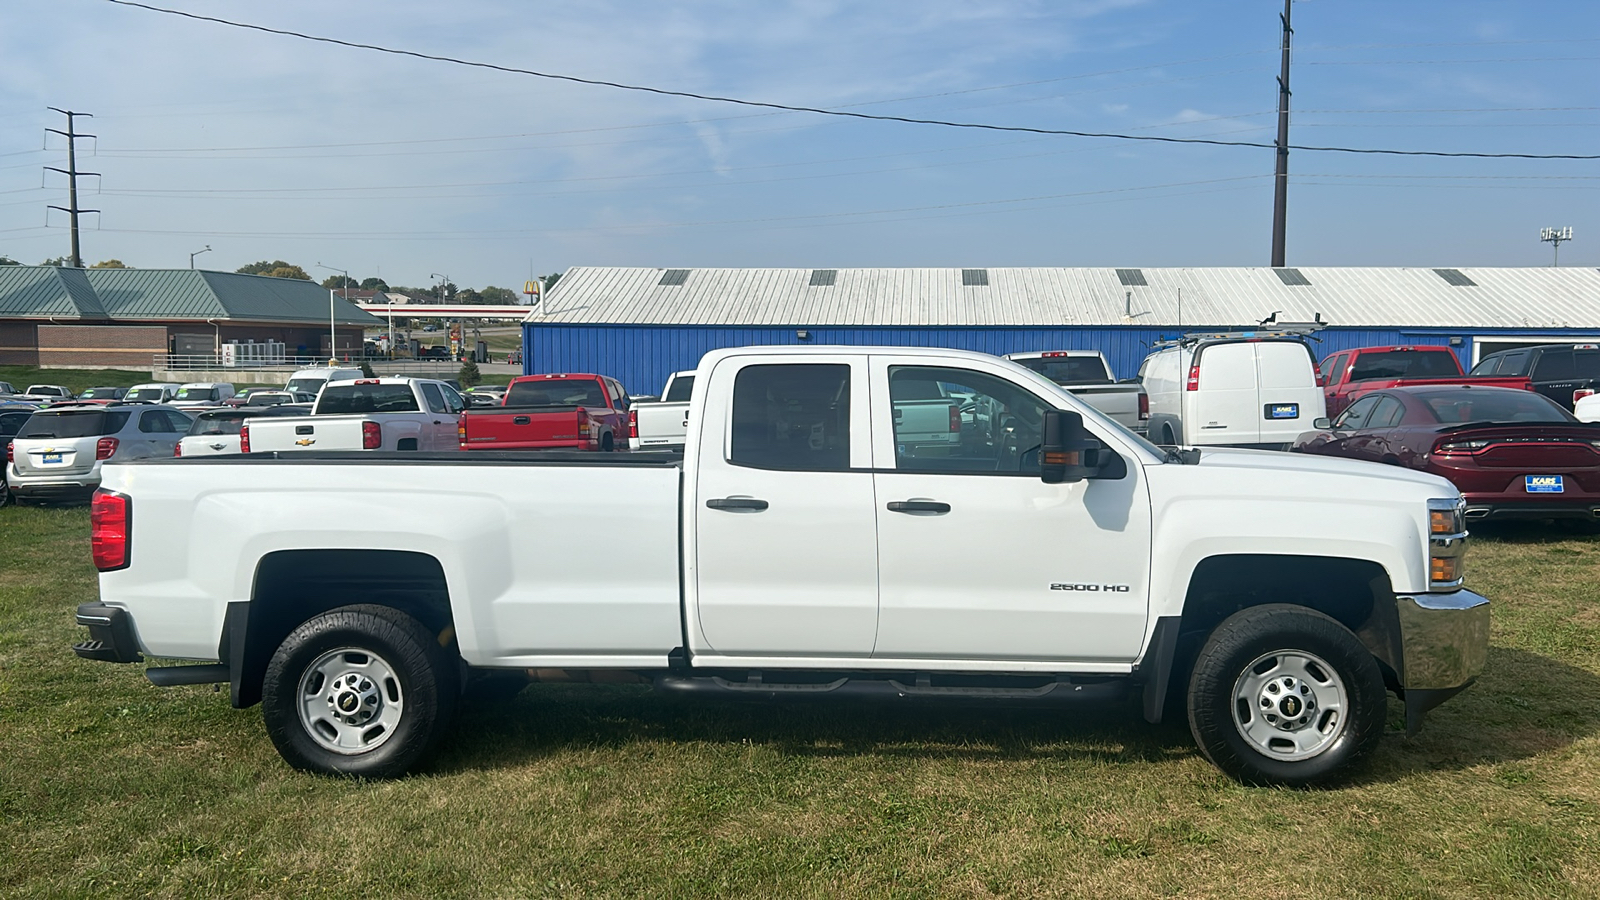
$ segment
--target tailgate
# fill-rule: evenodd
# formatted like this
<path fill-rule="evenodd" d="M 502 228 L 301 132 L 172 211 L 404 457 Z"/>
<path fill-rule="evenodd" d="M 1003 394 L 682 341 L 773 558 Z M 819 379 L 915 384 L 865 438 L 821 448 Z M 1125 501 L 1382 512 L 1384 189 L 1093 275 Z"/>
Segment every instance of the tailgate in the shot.
<path fill-rule="evenodd" d="M 246 424 L 249 433 L 251 452 L 318 450 L 359 450 L 363 448 L 362 425 L 366 418 L 358 416 L 310 416 L 306 417 L 258 417 L 250 419 Z"/>
<path fill-rule="evenodd" d="M 499 407 L 490 409 L 466 411 L 464 421 L 467 447 L 481 449 L 558 441 L 576 441 L 580 439 L 577 407 L 546 408 L 534 407 Z"/>
<path fill-rule="evenodd" d="M 634 408 L 637 414 L 638 433 L 640 446 L 682 445 L 686 443 L 689 406 L 687 402 L 641 404 Z"/>
<path fill-rule="evenodd" d="M 1138 397 L 1142 390 L 1141 386 L 1132 384 L 1086 385 L 1069 385 L 1061 386 L 1070 393 L 1082 399 L 1095 409 L 1125 424 L 1138 421 L 1139 408 Z"/>

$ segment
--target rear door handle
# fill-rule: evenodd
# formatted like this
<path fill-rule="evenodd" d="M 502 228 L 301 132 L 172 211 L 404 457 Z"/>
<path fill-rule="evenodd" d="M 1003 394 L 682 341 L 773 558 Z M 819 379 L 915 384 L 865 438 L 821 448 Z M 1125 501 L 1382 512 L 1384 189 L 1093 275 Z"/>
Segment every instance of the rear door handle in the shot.
<path fill-rule="evenodd" d="M 528 416 L 513 416 L 513 425 L 524 425 L 529 424 L 530 420 Z"/>
<path fill-rule="evenodd" d="M 938 501 L 911 500 L 907 501 L 892 501 L 887 504 L 887 510 L 897 512 L 922 512 L 947 513 L 951 511 L 950 504 Z"/>
<path fill-rule="evenodd" d="M 760 511 L 768 509 L 769 505 L 768 501 L 751 498 L 741 498 L 732 497 L 726 498 L 707 499 L 706 504 L 707 508 L 723 510 L 745 510 Z"/>

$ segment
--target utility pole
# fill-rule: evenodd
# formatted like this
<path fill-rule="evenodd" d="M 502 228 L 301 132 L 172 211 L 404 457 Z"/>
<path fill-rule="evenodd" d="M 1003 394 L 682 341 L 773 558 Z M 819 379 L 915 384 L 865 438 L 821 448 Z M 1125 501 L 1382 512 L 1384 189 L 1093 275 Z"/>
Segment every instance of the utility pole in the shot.
<path fill-rule="evenodd" d="M 1291 0 L 1285 0 L 1284 10 L 1281 16 L 1282 28 L 1281 59 L 1276 147 L 1276 163 L 1274 183 L 1274 207 L 1271 264 L 1274 268 L 1285 267 L 1286 210 L 1289 145 L 1289 113 L 1291 94 L 1289 83 L 1291 47 L 1293 31 L 1291 25 Z"/>
<path fill-rule="evenodd" d="M 67 130 L 49 129 L 45 131 L 66 136 L 68 143 L 68 168 L 64 170 L 53 166 L 45 166 L 47 170 L 57 171 L 67 175 L 69 179 L 69 207 L 51 206 L 47 208 L 62 210 L 69 213 L 70 221 L 70 268 L 82 268 L 79 234 L 79 214 L 89 212 L 98 213 L 100 210 L 82 210 L 78 207 L 76 179 L 81 175 L 99 176 L 99 173 L 78 172 L 75 163 L 75 141 L 79 138 L 92 138 L 96 136 L 75 132 L 75 116 L 93 117 L 90 114 L 49 107 L 53 111 L 59 112 L 67 116 Z"/>

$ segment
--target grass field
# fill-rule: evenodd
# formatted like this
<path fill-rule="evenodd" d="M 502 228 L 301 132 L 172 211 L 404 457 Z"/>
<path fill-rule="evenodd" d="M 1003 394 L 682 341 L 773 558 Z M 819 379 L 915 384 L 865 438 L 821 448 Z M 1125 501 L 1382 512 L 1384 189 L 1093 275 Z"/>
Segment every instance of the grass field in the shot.
<path fill-rule="evenodd" d="M 642 689 L 533 686 L 511 701 L 469 709 L 439 760 L 421 775 L 392 783 L 360 783 L 294 774 L 277 759 L 255 709 L 235 711 L 207 687 L 154 689 L 136 667 L 81 661 L 72 656 L 74 606 L 95 596 L 84 509 L 2 508 L 0 512 L 0 893 L 9 896 L 252 896 L 1011 897 L 1598 897 L 1600 887 L 1600 542 L 1529 527 L 1478 539 L 1468 584 L 1496 601 L 1490 669 L 1478 685 L 1434 712 L 1418 738 L 1389 734 L 1371 764 L 1345 786 L 1313 792 L 1244 788 L 1224 779 L 1198 754 L 1183 727 L 1147 727 L 1131 706 L 1085 716 L 1049 711 L 703 704 L 661 701 Z"/>
<path fill-rule="evenodd" d="M 30 384 L 55 384 L 67 387 L 76 393 L 90 387 L 111 386 L 116 388 L 152 381 L 149 370 L 90 369 L 44 369 L 32 366 L 0 366 L 0 381 L 10 382 L 20 391 L 25 391 Z"/>

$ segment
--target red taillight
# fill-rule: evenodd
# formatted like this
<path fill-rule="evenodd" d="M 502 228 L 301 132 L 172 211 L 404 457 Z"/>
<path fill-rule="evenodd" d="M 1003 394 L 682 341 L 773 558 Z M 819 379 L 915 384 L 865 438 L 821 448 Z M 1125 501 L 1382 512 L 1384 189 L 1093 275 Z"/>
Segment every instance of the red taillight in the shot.
<path fill-rule="evenodd" d="M 638 415 L 637 410 L 630 409 L 628 415 L 627 424 L 628 422 L 628 436 L 631 440 L 639 438 L 638 420 Z"/>
<path fill-rule="evenodd" d="M 466 418 L 464 413 L 458 417 L 458 440 L 460 447 L 464 449 L 467 445 L 468 441 L 467 437 Z"/>
<path fill-rule="evenodd" d="M 7 463 L 14 463 L 15 459 L 13 444 L 7 444 L 6 457 Z"/>
<path fill-rule="evenodd" d="M 363 450 L 375 450 L 381 448 L 382 442 L 381 427 L 379 423 L 365 420 L 362 424 Z M 458 434 L 461 432 L 458 427 Z"/>
<path fill-rule="evenodd" d="M 182 456 L 181 441 L 175 445 L 173 456 L 176 458 Z"/>
<path fill-rule="evenodd" d="M 1186 391 L 1197 391 L 1199 387 L 1200 373 L 1200 368 L 1198 364 L 1194 364 L 1190 368 L 1186 385 Z"/>
<path fill-rule="evenodd" d="M 1146 420 L 1150 418 L 1149 396 L 1145 393 L 1138 394 L 1138 418 L 1141 420 Z"/>
<path fill-rule="evenodd" d="M 251 452 L 251 448 L 248 421 L 241 422 L 241 429 L 239 433 L 240 439 L 240 453 L 247 454 Z"/>
<path fill-rule="evenodd" d="M 109 459 L 116 451 L 119 443 L 118 439 L 111 437 L 102 437 L 97 441 L 96 450 L 96 460 L 103 460 Z"/>
<path fill-rule="evenodd" d="M 591 434 L 591 424 L 590 417 L 586 409 L 580 407 L 576 410 L 577 434 L 586 436 Z"/>
<path fill-rule="evenodd" d="M 1592 389 L 1578 389 L 1573 391 L 1572 399 L 1574 404 L 1578 401 L 1586 397 L 1594 395 L 1596 391 Z"/>
<path fill-rule="evenodd" d="M 1320 369 L 1315 370 L 1315 385 L 1320 388 L 1326 387 L 1326 379 Z"/>
<path fill-rule="evenodd" d="M 953 405 L 949 408 L 949 432 L 956 433 L 961 431 L 961 415 L 959 406 Z"/>
<path fill-rule="evenodd" d="M 129 565 L 129 546 L 131 527 L 131 500 L 127 496 L 104 490 L 97 490 L 93 497 L 91 505 L 91 545 L 93 562 L 99 571 L 110 571 L 125 568 Z"/>

